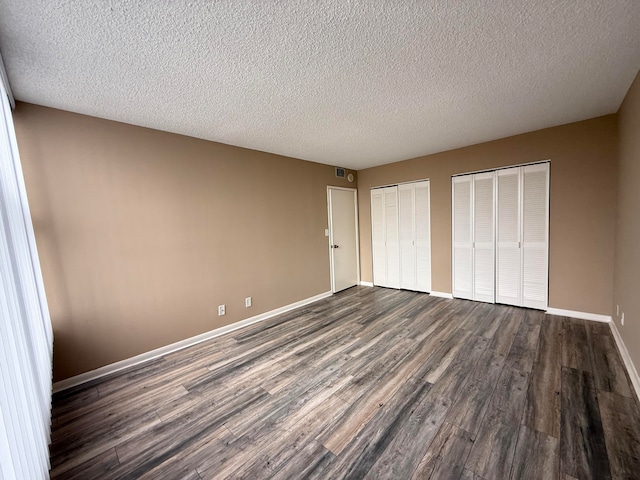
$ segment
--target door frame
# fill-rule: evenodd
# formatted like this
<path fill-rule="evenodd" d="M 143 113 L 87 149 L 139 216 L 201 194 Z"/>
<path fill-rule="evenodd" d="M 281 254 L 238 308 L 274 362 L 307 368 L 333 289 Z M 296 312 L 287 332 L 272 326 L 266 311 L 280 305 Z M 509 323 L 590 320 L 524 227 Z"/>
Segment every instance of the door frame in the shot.
<path fill-rule="evenodd" d="M 355 226 L 356 258 L 356 285 L 360 285 L 360 262 L 359 239 L 358 197 L 357 194 L 357 189 L 354 188 L 342 187 L 327 185 L 327 201 L 328 223 L 328 240 L 327 247 L 329 251 L 330 267 L 330 276 L 331 292 L 335 294 L 336 292 L 335 286 L 334 263 L 333 249 L 330 247 L 333 243 L 332 207 L 330 190 L 340 190 L 353 192 L 354 198 Z"/>

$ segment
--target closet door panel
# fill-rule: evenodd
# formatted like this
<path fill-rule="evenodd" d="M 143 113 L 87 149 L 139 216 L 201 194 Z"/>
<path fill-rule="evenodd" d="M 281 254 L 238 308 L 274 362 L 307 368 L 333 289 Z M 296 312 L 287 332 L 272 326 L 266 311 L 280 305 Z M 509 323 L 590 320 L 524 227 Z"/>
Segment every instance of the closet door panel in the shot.
<path fill-rule="evenodd" d="M 400 288 L 400 254 L 399 235 L 398 228 L 399 224 L 398 215 L 398 196 L 397 187 L 389 187 L 383 189 L 384 195 L 386 255 L 386 286 L 393 288 Z"/>
<path fill-rule="evenodd" d="M 374 285 L 384 286 L 386 283 L 386 251 L 385 244 L 384 193 L 379 189 L 371 190 L 371 210 L 372 232 L 373 279 Z"/>
<path fill-rule="evenodd" d="M 495 228 L 495 206 L 494 183 L 495 172 L 474 174 L 474 200 L 473 204 L 474 212 L 474 269 L 474 300 L 493 303 L 495 299 L 494 294 L 495 272 L 494 244 Z"/>
<path fill-rule="evenodd" d="M 424 181 L 415 183 L 414 197 L 415 213 L 414 217 L 415 227 L 416 275 L 416 290 L 426 292 L 431 292 L 431 262 L 430 231 L 430 181 Z"/>
<path fill-rule="evenodd" d="M 414 199 L 415 189 L 413 184 L 403 184 L 398 186 L 399 222 L 400 264 L 400 288 L 412 290 L 416 290 L 416 251 L 414 239 L 415 233 Z"/>
<path fill-rule="evenodd" d="M 533 308 L 547 308 L 548 272 L 548 164 L 526 166 L 522 168 L 523 201 L 522 244 L 523 263 L 522 282 L 522 288 L 523 306 Z"/>
<path fill-rule="evenodd" d="M 453 177 L 452 181 L 453 199 L 452 197 L 453 214 L 453 296 L 458 298 L 473 299 L 473 269 L 472 226 L 473 222 L 472 201 L 472 175 Z"/>
<path fill-rule="evenodd" d="M 496 302 L 513 305 L 521 305 L 521 287 L 522 281 L 521 274 L 520 227 L 521 223 L 520 206 L 520 168 L 516 167 L 497 171 L 497 238 Z"/>

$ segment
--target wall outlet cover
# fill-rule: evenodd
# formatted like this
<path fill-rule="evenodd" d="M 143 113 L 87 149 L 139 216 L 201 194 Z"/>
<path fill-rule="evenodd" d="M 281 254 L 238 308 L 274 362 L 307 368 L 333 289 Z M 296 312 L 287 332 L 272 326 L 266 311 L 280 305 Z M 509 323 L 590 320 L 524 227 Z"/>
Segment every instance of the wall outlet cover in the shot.
<path fill-rule="evenodd" d="M 225 305 L 219 305 L 218 308 L 218 315 L 221 316 L 225 315 L 226 311 L 226 309 Z"/>

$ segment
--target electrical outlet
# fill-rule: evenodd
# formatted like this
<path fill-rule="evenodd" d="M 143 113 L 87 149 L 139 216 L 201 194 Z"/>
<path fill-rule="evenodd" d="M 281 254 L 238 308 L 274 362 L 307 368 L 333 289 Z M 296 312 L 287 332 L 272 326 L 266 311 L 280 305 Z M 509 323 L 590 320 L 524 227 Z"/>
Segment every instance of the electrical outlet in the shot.
<path fill-rule="evenodd" d="M 624 326 L 624 321 L 625 317 L 624 312 L 622 312 L 621 321 L 621 325 Z"/>
<path fill-rule="evenodd" d="M 252 298 L 250 297 L 246 297 L 245 300 L 245 307 L 248 308 L 252 306 Z"/>
<path fill-rule="evenodd" d="M 225 315 L 226 311 L 226 309 L 225 305 L 219 305 L 218 308 L 218 315 L 221 316 Z"/>

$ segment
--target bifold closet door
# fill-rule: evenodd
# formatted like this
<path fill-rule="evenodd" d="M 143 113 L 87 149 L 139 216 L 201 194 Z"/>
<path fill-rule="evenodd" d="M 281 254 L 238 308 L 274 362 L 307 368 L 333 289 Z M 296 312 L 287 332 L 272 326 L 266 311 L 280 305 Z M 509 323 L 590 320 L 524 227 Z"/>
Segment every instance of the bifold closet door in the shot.
<path fill-rule="evenodd" d="M 520 237 L 521 225 L 521 188 L 520 167 L 497 170 L 497 250 L 496 285 L 496 299 L 497 303 L 522 306 L 521 271 L 521 241 Z"/>
<path fill-rule="evenodd" d="M 495 172 L 483 173 L 453 177 L 453 271 L 454 297 L 493 303 L 495 299 Z"/>
<path fill-rule="evenodd" d="M 453 297 L 467 299 L 473 299 L 473 223 L 472 194 L 473 179 L 472 175 L 452 177 L 452 186 L 453 192 L 452 197 L 453 253 L 452 257 L 453 267 Z"/>
<path fill-rule="evenodd" d="M 409 184 L 400 184 L 398 188 L 399 222 L 400 264 L 400 288 L 404 289 L 415 290 L 416 284 L 416 260 L 415 235 L 415 217 L 414 213 L 415 197 L 415 188 Z"/>
<path fill-rule="evenodd" d="M 546 309 L 548 300 L 548 229 L 549 207 L 548 177 L 549 163 L 522 167 L 523 202 L 522 219 L 522 306 L 531 308 Z"/>
<path fill-rule="evenodd" d="M 418 291 L 429 292 L 431 288 L 430 227 L 430 194 L 428 181 L 422 181 L 398 185 L 399 227 L 400 253 L 400 288 Z"/>
<path fill-rule="evenodd" d="M 473 300 L 482 301 L 491 303 L 495 302 L 495 195 L 495 172 L 473 174 Z"/>
<path fill-rule="evenodd" d="M 496 273 L 497 285 L 496 299 L 498 303 L 542 309 L 547 308 L 548 298 L 548 270 L 549 164 L 545 163 L 499 170 L 497 174 L 497 269 Z"/>
<path fill-rule="evenodd" d="M 382 189 L 371 190 L 371 212 L 372 234 L 373 281 L 374 285 L 384 285 L 386 282 L 386 259 L 385 236 L 384 201 L 384 195 Z"/>
<path fill-rule="evenodd" d="M 398 221 L 398 197 L 397 186 L 371 190 L 372 241 L 373 255 L 373 280 L 375 285 L 396 288 L 400 288 L 400 271 Z"/>
<path fill-rule="evenodd" d="M 414 197 L 415 201 L 414 215 L 415 223 L 416 270 L 416 290 L 426 292 L 431 292 L 431 255 L 430 210 L 430 181 L 423 181 L 414 183 L 415 191 Z"/>
<path fill-rule="evenodd" d="M 398 194 L 397 187 L 389 187 L 383 189 L 385 198 L 385 236 L 386 256 L 386 286 L 393 288 L 400 288 L 400 265 L 399 252 L 398 211 Z"/>

